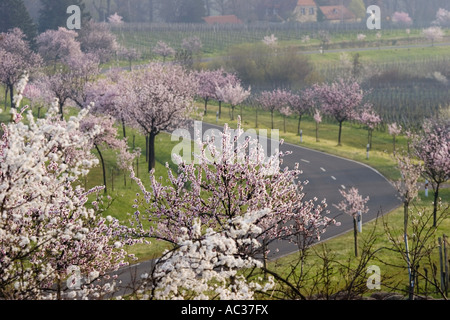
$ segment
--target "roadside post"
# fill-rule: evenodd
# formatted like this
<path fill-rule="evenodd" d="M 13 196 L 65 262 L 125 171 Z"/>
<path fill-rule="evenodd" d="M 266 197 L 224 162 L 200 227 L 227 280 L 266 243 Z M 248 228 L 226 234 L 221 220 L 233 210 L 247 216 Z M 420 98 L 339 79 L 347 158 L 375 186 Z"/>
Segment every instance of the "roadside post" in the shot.
<path fill-rule="evenodd" d="M 362 215 L 361 211 L 358 211 L 356 219 L 357 219 L 357 228 L 359 233 L 362 233 Z"/>

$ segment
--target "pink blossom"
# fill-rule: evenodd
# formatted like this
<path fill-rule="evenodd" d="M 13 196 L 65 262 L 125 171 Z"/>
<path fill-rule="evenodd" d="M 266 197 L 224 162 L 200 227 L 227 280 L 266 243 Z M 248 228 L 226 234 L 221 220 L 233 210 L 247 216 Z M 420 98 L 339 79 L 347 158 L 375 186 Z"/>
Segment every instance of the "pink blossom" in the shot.
<path fill-rule="evenodd" d="M 13 101 L 15 87 L 20 80 L 25 71 L 29 73 L 29 74 L 41 66 L 42 61 L 41 57 L 33 52 L 30 48 L 29 43 L 25 39 L 25 34 L 20 29 L 16 28 L 6 33 L 0 33 L 0 83 L 5 85 L 10 94 L 11 108 L 15 107 Z"/>
<path fill-rule="evenodd" d="M 412 20 L 408 13 L 404 12 L 394 12 L 394 13 L 392 16 L 392 22 L 406 26 L 410 26 L 412 24 Z"/>
<path fill-rule="evenodd" d="M 116 26 L 119 25 L 123 24 L 123 19 L 119 14 L 118 16 L 117 12 L 108 17 L 108 22 L 111 24 Z"/>
<path fill-rule="evenodd" d="M 175 50 L 166 43 L 162 41 L 158 41 L 154 49 L 153 50 L 154 53 L 159 55 L 163 57 L 165 63 L 166 58 L 175 55 Z"/>
<path fill-rule="evenodd" d="M 344 80 L 342 78 L 330 84 L 316 85 L 312 86 L 313 94 L 317 99 L 321 105 L 321 108 L 324 113 L 334 117 L 339 124 L 338 146 L 341 144 L 341 139 L 342 125 L 344 121 L 351 120 L 357 118 L 357 108 L 361 106 L 364 97 L 364 93 L 359 84 L 355 81 L 349 80 Z"/>
<path fill-rule="evenodd" d="M 433 26 L 422 30 L 424 37 L 432 42 L 432 45 L 434 45 L 434 42 L 437 41 L 442 40 L 444 33 L 440 27 L 436 26 Z"/>
<path fill-rule="evenodd" d="M 148 151 L 150 155 L 149 164 L 149 172 L 155 165 L 155 139 L 158 134 L 163 131 L 172 131 L 186 124 L 190 114 L 194 109 L 193 99 L 197 90 L 197 83 L 193 76 L 187 73 L 182 67 L 175 65 L 169 66 L 153 63 L 144 68 L 127 74 L 128 80 L 122 82 L 122 94 L 127 104 L 126 107 L 129 113 L 130 118 L 135 120 L 137 124 L 148 137 L 149 139 Z"/>
<path fill-rule="evenodd" d="M 250 96 L 251 92 L 250 86 L 247 90 L 243 88 L 240 82 L 232 83 L 234 82 L 229 82 L 222 87 L 216 86 L 216 95 L 219 100 L 231 105 L 231 120 L 234 120 L 234 111 L 235 107 L 243 102 Z"/>

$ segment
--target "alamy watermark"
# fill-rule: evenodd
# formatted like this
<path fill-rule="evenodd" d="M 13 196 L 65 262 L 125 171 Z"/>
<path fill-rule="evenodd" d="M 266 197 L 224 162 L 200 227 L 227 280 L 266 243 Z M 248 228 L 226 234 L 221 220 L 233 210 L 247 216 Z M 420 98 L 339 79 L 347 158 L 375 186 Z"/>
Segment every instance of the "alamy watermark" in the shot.
<path fill-rule="evenodd" d="M 371 290 L 380 290 L 381 288 L 381 270 L 379 266 L 375 265 L 372 265 L 367 268 L 367 274 L 369 274 L 369 276 L 366 283 L 368 289 Z"/>
<path fill-rule="evenodd" d="M 369 14 L 369 16 L 367 20 L 367 27 L 370 31 L 375 29 L 377 30 L 381 29 L 381 10 L 379 6 L 375 5 L 372 5 L 367 8 L 367 14 Z"/>
<path fill-rule="evenodd" d="M 67 18 L 67 22 L 66 25 L 69 30 L 77 29 L 77 30 L 81 29 L 81 10 L 79 6 L 75 5 L 70 5 L 67 9 L 66 13 L 71 15 Z"/>

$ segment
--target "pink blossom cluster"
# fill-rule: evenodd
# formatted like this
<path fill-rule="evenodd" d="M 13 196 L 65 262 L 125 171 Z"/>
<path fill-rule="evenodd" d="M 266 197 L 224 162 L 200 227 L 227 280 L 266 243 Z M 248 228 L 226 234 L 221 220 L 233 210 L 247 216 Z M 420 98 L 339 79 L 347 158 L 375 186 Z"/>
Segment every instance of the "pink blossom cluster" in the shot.
<path fill-rule="evenodd" d="M 335 205 L 338 209 L 355 218 L 357 214 L 367 213 L 369 209 L 365 204 L 369 201 L 369 197 L 364 198 L 359 194 L 359 190 L 355 187 L 351 187 L 347 192 L 344 188 L 339 190 L 341 194 L 344 198 L 338 205 Z"/>

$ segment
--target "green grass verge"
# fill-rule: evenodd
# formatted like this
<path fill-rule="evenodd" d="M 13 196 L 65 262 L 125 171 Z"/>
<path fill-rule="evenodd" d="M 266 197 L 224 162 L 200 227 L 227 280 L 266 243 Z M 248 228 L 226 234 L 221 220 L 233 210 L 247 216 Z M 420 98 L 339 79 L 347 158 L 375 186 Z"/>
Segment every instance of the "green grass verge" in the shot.
<path fill-rule="evenodd" d="M 394 289 L 405 294 L 408 284 L 408 276 L 407 265 L 401 254 L 392 250 L 393 247 L 385 229 L 384 223 L 394 230 L 398 240 L 402 241 L 404 216 L 403 206 L 388 214 L 363 225 L 362 233 L 358 233 L 358 240 L 359 256 L 355 258 L 354 247 L 354 236 L 352 230 L 341 235 L 313 246 L 310 251 L 304 267 L 311 275 L 322 272 L 325 260 L 320 257 L 327 249 L 328 253 L 330 278 L 329 288 L 336 291 L 343 288 L 345 282 L 349 277 L 349 273 L 342 272 L 348 265 L 356 269 L 361 259 L 364 244 L 369 242 L 372 231 L 376 240 L 371 251 L 377 253 L 368 261 L 367 266 L 375 265 L 379 267 L 381 272 L 381 291 L 390 291 Z M 292 272 L 292 266 L 296 265 L 299 258 L 298 254 L 292 254 L 269 262 L 268 267 L 280 274 L 286 275 Z M 434 247 L 429 259 L 424 257 L 419 264 L 419 271 L 424 275 L 426 270 L 431 279 L 432 264 L 439 267 L 439 248 Z M 438 237 L 442 238 L 444 234 L 449 235 L 450 225 L 450 219 L 446 218 L 436 230 L 435 234 L 426 244 L 434 246 L 438 243 Z M 419 208 L 424 206 L 429 215 L 432 210 L 432 191 L 427 199 L 421 191 L 419 199 L 415 204 Z M 448 205 L 450 201 L 450 189 L 444 189 L 442 195 L 443 206 Z M 419 289 L 418 294 L 425 295 L 425 279 L 419 277 Z M 440 297 L 428 282 L 426 294 L 431 296 Z M 312 286 L 314 280 L 310 279 L 305 282 L 305 291 L 311 294 L 318 293 L 308 291 Z M 414 235 L 410 234 L 410 247 L 417 245 Z M 370 295 L 378 290 L 370 290 L 365 294 Z M 431 220 L 428 228 L 433 228 Z"/>

